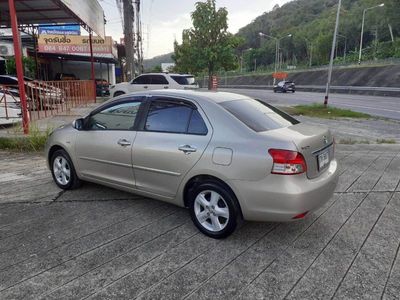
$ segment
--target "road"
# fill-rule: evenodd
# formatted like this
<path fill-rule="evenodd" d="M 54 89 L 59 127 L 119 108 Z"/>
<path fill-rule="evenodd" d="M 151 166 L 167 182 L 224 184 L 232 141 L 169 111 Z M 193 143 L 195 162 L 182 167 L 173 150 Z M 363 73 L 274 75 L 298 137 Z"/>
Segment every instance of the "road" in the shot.
<path fill-rule="evenodd" d="M 340 171 L 339 182 L 334 195 L 325 205 L 302 221 L 285 223 L 246 223 L 227 239 L 213 240 L 199 233 L 192 223 L 187 210 L 157 201 L 92 184 L 85 183 L 80 189 L 62 192 L 53 182 L 43 157 L 38 154 L 0 152 L 0 268 L 0 299 L 233 299 L 399 299 L 400 288 L 400 147 L 396 145 L 338 145 L 336 151 Z"/>
<path fill-rule="evenodd" d="M 329 104 L 340 108 L 349 109 L 356 111 L 365 113 L 376 116 L 400 120 L 400 98 L 394 97 L 371 96 L 367 95 L 330 94 Z M 302 104 L 323 103 L 324 93 L 304 92 L 297 91 L 295 94 L 289 93 L 274 93 L 270 90 L 252 89 L 224 89 L 222 88 L 218 91 L 227 91 L 241 94 L 268 101 L 266 102 L 276 105 L 291 105 Z"/>

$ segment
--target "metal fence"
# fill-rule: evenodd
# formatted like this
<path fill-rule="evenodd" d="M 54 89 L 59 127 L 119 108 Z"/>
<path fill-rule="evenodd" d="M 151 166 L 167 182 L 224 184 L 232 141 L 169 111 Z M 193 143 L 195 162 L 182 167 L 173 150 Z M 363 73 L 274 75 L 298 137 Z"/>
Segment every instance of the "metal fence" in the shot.
<path fill-rule="evenodd" d="M 67 113 L 70 109 L 79 106 L 86 105 L 90 102 L 94 102 L 96 98 L 96 91 L 93 81 L 87 80 L 78 80 L 74 81 L 25 81 L 25 89 L 27 101 L 27 107 L 30 120 L 36 120 L 63 113 Z M 0 118 L 10 118 L 10 114 L 19 106 L 19 111 L 21 109 L 18 86 L 9 85 L 5 86 L 0 86 L 0 100 L 1 98 Z"/>
<path fill-rule="evenodd" d="M 0 125 L 9 124 L 20 122 L 21 118 L 21 109 L 19 101 L 19 97 L 15 96 L 8 88 L 0 85 Z"/>

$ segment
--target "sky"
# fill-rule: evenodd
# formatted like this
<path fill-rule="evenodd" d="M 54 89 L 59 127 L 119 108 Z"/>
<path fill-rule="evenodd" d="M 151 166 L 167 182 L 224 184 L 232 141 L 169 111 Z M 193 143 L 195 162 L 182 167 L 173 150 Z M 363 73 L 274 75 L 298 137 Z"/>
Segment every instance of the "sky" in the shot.
<path fill-rule="evenodd" d="M 195 4 L 199 0 L 141 0 L 141 13 L 143 37 L 143 44 L 144 58 L 151 58 L 155 56 L 168 53 L 173 51 L 173 43 L 175 39 L 180 42 L 183 29 L 191 28 L 190 14 L 195 8 Z M 263 13 L 271 11 L 276 4 L 282 5 L 291 0 L 217 0 L 217 7 L 226 7 L 228 11 L 228 23 L 230 32 L 235 33 L 242 27 L 246 25 Z M 116 0 L 98 0 L 102 6 L 107 20 L 106 29 L 106 35 L 112 36 L 114 40 L 118 41 L 123 36 L 123 32 L 120 15 L 116 4 Z"/>

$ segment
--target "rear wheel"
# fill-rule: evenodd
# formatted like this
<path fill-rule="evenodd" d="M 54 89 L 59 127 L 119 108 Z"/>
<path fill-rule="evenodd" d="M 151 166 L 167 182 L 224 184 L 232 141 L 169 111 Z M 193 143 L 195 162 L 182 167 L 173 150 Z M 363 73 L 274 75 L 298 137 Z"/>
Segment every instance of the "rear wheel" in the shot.
<path fill-rule="evenodd" d="M 65 190 L 69 189 L 73 189 L 78 187 L 81 185 L 81 181 L 77 176 L 72 162 L 69 156 L 65 150 L 58 150 L 54 152 L 51 158 L 51 169 L 53 178 L 58 187 Z"/>
<path fill-rule="evenodd" d="M 223 185 L 216 182 L 206 182 L 198 185 L 190 192 L 189 199 L 189 207 L 192 220 L 198 229 L 204 234 L 213 238 L 224 238 L 230 235 L 235 229 L 237 227 L 239 215 L 239 208 L 235 196 L 225 187 Z"/>

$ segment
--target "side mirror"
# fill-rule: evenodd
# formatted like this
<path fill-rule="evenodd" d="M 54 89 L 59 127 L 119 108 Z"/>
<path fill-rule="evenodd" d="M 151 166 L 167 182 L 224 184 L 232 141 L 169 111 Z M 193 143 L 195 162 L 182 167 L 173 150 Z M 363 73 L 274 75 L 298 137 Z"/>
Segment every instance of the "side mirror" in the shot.
<path fill-rule="evenodd" d="M 74 128 L 80 131 L 81 130 L 83 130 L 84 126 L 84 120 L 83 118 L 79 118 L 79 119 L 74 120 L 72 124 Z"/>

